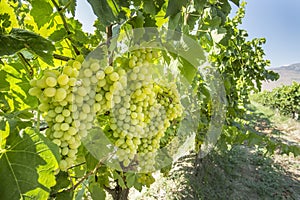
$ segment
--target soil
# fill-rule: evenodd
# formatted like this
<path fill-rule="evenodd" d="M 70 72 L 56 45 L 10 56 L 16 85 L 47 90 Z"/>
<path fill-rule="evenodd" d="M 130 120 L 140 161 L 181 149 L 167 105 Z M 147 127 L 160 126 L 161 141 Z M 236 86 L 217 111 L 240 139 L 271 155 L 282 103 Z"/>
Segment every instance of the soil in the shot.
<path fill-rule="evenodd" d="M 273 155 L 267 155 L 265 147 L 251 147 L 244 145 L 236 145 L 226 152 L 216 150 L 200 160 L 196 160 L 196 154 L 192 152 L 189 155 L 178 160 L 174 165 L 168 176 L 165 177 L 158 173 L 155 176 L 157 181 L 149 188 L 144 188 L 141 193 L 134 190 L 130 190 L 129 199 L 157 200 L 158 199 L 206 199 L 237 199 L 248 200 L 257 199 L 291 199 L 300 200 L 300 156 L 296 157 L 292 155 L 282 155 L 278 149 Z M 252 113 L 249 117 L 250 122 L 248 127 L 255 131 L 259 134 L 263 134 L 287 144 L 292 145 L 300 146 L 300 122 L 280 116 L 278 114 L 254 104 L 252 107 Z"/>

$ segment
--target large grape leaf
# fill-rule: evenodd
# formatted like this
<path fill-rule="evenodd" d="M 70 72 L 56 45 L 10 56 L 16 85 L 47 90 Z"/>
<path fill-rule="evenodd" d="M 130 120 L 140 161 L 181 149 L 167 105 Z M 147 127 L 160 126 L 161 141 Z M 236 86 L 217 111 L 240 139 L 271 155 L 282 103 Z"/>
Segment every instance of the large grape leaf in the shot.
<path fill-rule="evenodd" d="M 189 2 L 186 0 L 182 0 L 178 1 L 172 0 L 174 1 L 169 0 L 171 1 L 168 1 L 168 4 L 166 12 L 166 17 L 170 16 L 174 16 L 178 14 L 177 13 L 181 12 L 183 6 L 187 6 L 185 5 Z"/>
<path fill-rule="evenodd" d="M 27 197 L 33 199 L 47 199 L 51 187 L 55 185 L 55 181 L 54 170 L 58 167 L 57 160 L 53 153 L 58 154 L 58 151 L 52 151 L 49 149 L 55 149 L 54 145 L 52 146 L 50 142 L 43 136 L 30 128 L 26 128 L 20 135 L 16 134 L 12 134 L 7 138 L 6 149 L 1 149 L 0 156 L 0 199 L 18 200 Z"/>
<path fill-rule="evenodd" d="M 30 13 L 33 17 L 38 27 L 39 28 L 40 28 L 49 21 L 49 19 L 53 12 L 53 9 L 50 3 L 44 0 L 32 0 L 31 4 L 32 8 L 30 12 Z"/>
<path fill-rule="evenodd" d="M 92 7 L 94 13 L 98 18 L 99 21 L 105 26 L 107 26 L 111 24 L 117 20 L 117 18 L 115 14 L 114 16 L 113 10 L 110 6 L 107 0 L 88 0 L 88 1 Z"/>
<path fill-rule="evenodd" d="M 33 52 L 37 55 L 45 62 L 49 64 L 53 64 L 53 62 L 52 57 L 53 59 L 52 53 L 55 49 L 54 45 L 50 41 L 46 39 L 41 36 L 29 31 L 21 29 L 13 28 L 9 35 L 4 35 L 0 34 L 0 56 L 7 55 L 11 55 L 25 48 Z"/>

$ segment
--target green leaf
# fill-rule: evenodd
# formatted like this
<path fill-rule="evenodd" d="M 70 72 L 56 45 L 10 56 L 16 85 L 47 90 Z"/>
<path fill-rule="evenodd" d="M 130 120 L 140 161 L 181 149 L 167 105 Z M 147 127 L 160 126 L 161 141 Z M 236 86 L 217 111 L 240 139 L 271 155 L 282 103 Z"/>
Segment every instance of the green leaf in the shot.
<path fill-rule="evenodd" d="M 6 120 L 6 122 L 4 121 L 0 121 L 0 128 L 1 126 L 0 131 L 0 152 L 5 149 L 6 141 L 6 139 L 9 135 L 9 124 Z"/>
<path fill-rule="evenodd" d="M 62 29 L 59 29 L 53 32 L 49 37 L 49 39 L 55 42 L 63 40 L 67 34 L 67 30 L 66 32 L 65 28 L 60 28 Z"/>
<path fill-rule="evenodd" d="M 31 51 L 38 55 L 42 60 L 48 64 L 52 65 L 53 63 L 52 57 L 53 59 L 52 53 L 55 49 L 54 45 L 48 40 L 32 32 L 26 30 L 13 28 L 9 35 L 0 35 L 0 43 L 1 47 L 0 52 L 0 56 L 13 54 L 19 51 L 24 48 L 26 48 Z"/>
<path fill-rule="evenodd" d="M 19 40 L 9 35 L 0 35 L 0 44 L 1 48 L 0 49 L 0 56 L 7 55 L 11 55 L 19 51 L 24 48 L 25 48 L 24 43 L 19 41 Z"/>
<path fill-rule="evenodd" d="M 229 0 L 232 2 L 237 6 L 239 7 L 240 5 L 240 0 Z"/>
<path fill-rule="evenodd" d="M 76 0 L 59 0 L 59 4 L 64 7 L 66 7 L 68 12 L 72 13 L 72 16 L 75 16 L 76 6 L 77 5 Z"/>
<path fill-rule="evenodd" d="M 157 11 L 156 12 L 156 7 L 153 0 L 144 0 L 143 11 L 144 9 L 145 13 L 148 13 L 152 15 L 156 15 Z"/>
<path fill-rule="evenodd" d="M 199 12 L 197 13 L 202 13 L 203 10 L 206 3 L 206 0 L 198 0 L 194 1 L 194 3 L 195 9 Z"/>
<path fill-rule="evenodd" d="M 138 178 L 136 174 L 131 172 L 128 172 L 125 174 L 126 178 L 126 184 L 128 188 L 130 188 L 135 185 L 135 182 L 136 184 Z"/>
<path fill-rule="evenodd" d="M 67 187 L 71 184 L 70 183 L 69 177 L 67 172 L 64 172 L 60 171 L 56 176 L 56 185 L 51 188 L 52 191 L 55 192 L 60 191 L 58 190 L 62 189 L 69 188 Z"/>
<path fill-rule="evenodd" d="M 131 19 L 130 22 L 134 28 L 142 28 L 143 26 L 145 17 L 143 16 L 143 12 L 139 11 L 137 11 L 136 16 Z"/>
<path fill-rule="evenodd" d="M 55 195 L 56 199 L 55 197 L 55 200 L 73 200 L 73 195 L 74 195 L 73 191 L 63 191 Z"/>
<path fill-rule="evenodd" d="M 6 79 L 7 73 L 4 71 L 0 71 L 0 92 L 3 91 L 8 91 L 10 90 L 10 86 L 9 82 L 6 81 Z"/>
<path fill-rule="evenodd" d="M 86 187 L 84 186 L 88 184 L 88 181 L 86 180 L 81 184 L 83 186 L 81 188 L 78 192 L 77 190 L 77 194 L 75 196 L 75 200 L 80 200 L 85 199 L 83 197 L 85 193 Z"/>
<path fill-rule="evenodd" d="M 39 199 L 48 199 L 50 189 L 55 183 L 54 171 L 58 166 L 57 162 L 50 149 L 43 141 L 40 134 L 36 133 L 28 127 L 22 134 L 15 137 L 12 143 L 7 143 L 8 148 L 0 153 L 0 199 L 4 199 L 17 200 L 24 197 Z M 9 133 L 13 135 L 17 133 Z"/>
<path fill-rule="evenodd" d="M 181 57 L 180 61 L 182 65 L 182 67 L 180 69 L 181 74 L 186 78 L 189 83 L 192 83 L 197 72 L 197 69 L 191 64 L 186 60 L 182 58 Z"/>
<path fill-rule="evenodd" d="M 89 188 L 89 190 L 91 194 L 92 199 L 95 200 L 105 200 L 106 194 L 102 187 L 100 187 L 100 185 L 96 183 L 92 183 Z"/>
<path fill-rule="evenodd" d="M 52 8 L 51 4 L 44 0 L 32 0 L 31 4 L 32 8 L 30 12 L 31 16 L 33 16 L 34 20 L 39 28 L 40 28 L 45 24 L 48 22 L 49 22 L 49 18 L 50 18 L 53 12 L 53 8 Z"/>
<path fill-rule="evenodd" d="M 94 169 L 99 162 L 91 153 L 87 153 L 87 155 L 85 156 L 87 168 L 88 171 L 94 170 Z"/>
<path fill-rule="evenodd" d="M 117 171 L 113 171 L 113 178 L 118 181 L 118 183 L 123 189 L 126 188 L 125 182 L 124 181 L 122 177 Z"/>
<path fill-rule="evenodd" d="M 39 56 L 44 61 L 49 64 L 52 64 L 52 53 L 55 49 L 54 45 L 48 40 L 32 32 L 27 31 L 22 29 L 14 29 L 11 31 L 11 35 L 16 38 L 17 38 L 21 41 L 24 42 L 24 46 L 28 49 L 32 51 Z"/>
<path fill-rule="evenodd" d="M 168 24 L 168 28 L 169 30 L 173 30 L 180 31 L 180 30 L 182 23 L 182 14 L 183 13 L 179 12 L 175 15 L 170 16 Z"/>
<path fill-rule="evenodd" d="M 183 6 L 185 6 L 188 2 L 188 0 L 171 0 L 169 1 L 168 2 L 168 7 L 167 5 L 166 15 L 165 17 L 177 15 L 177 13 L 181 12 Z"/>
<path fill-rule="evenodd" d="M 1 34 L 5 33 L 7 28 L 9 28 L 11 24 L 10 17 L 8 13 L 3 13 L 5 14 L 0 14 L 0 34 Z"/>
<path fill-rule="evenodd" d="M 107 26 L 111 24 L 116 21 L 117 21 L 117 17 L 114 14 L 112 10 L 112 9 L 108 3 L 108 1 L 104 0 L 88 0 L 88 1 L 92 7 L 94 13 L 98 18 L 99 21 L 105 26 Z"/>

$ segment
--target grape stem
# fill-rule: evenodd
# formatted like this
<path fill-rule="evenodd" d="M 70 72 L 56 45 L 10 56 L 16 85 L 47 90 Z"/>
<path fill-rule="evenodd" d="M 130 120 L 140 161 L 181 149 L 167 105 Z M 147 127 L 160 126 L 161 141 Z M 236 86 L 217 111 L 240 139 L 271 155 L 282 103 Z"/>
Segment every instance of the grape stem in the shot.
<path fill-rule="evenodd" d="M 66 61 L 73 59 L 69 57 L 56 54 L 53 54 L 53 56 L 54 58 L 59 60 Z"/>
<path fill-rule="evenodd" d="M 74 190 L 85 180 L 90 176 L 96 173 L 98 168 L 102 165 L 102 160 L 100 160 L 94 169 L 81 178 L 76 184 L 67 190 L 68 191 Z"/>
<path fill-rule="evenodd" d="M 107 45 L 109 48 L 110 44 L 110 41 L 112 37 L 112 27 L 113 25 L 112 24 L 106 27 L 107 41 Z M 108 55 L 109 55 L 108 62 L 110 66 L 113 66 L 113 52 L 110 52 L 109 50 Z"/>
<path fill-rule="evenodd" d="M 107 159 L 108 159 L 113 156 L 113 154 L 109 154 L 111 155 L 108 155 L 102 159 L 100 160 L 99 161 L 93 170 L 88 173 L 80 179 L 77 183 L 73 185 L 69 188 L 64 191 L 70 191 L 74 190 L 85 180 L 90 176 L 96 173 L 99 168 L 100 167 L 102 166 L 104 161 Z M 83 163 L 78 164 L 81 165 L 85 163 Z"/>
<path fill-rule="evenodd" d="M 33 70 L 30 64 L 27 60 L 22 53 L 18 52 L 17 54 L 22 63 L 24 67 L 24 68 L 30 77 L 34 76 L 33 75 Z"/>

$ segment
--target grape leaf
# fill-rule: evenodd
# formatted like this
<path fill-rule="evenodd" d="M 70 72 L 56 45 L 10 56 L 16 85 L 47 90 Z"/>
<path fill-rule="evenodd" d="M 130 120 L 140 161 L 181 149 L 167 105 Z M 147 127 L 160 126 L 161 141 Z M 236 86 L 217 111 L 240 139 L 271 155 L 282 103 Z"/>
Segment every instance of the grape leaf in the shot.
<path fill-rule="evenodd" d="M 203 0 L 199 1 L 194 1 L 194 5 L 196 10 L 200 13 L 201 13 L 206 3 L 206 0 Z"/>
<path fill-rule="evenodd" d="M 62 29 L 59 29 L 53 32 L 49 37 L 49 39 L 55 42 L 62 40 L 67 34 L 67 30 L 66 32 L 65 28 L 60 28 Z"/>
<path fill-rule="evenodd" d="M 229 0 L 232 2 L 237 6 L 239 7 L 240 5 L 240 0 Z"/>
<path fill-rule="evenodd" d="M 89 190 L 91 194 L 92 199 L 95 200 L 105 200 L 106 194 L 103 189 L 104 188 L 101 188 L 99 184 L 95 183 L 93 183 L 89 186 Z"/>
<path fill-rule="evenodd" d="M 106 0 L 88 0 L 88 1 L 92 7 L 94 13 L 98 18 L 101 23 L 105 26 L 107 26 L 111 24 L 117 20 L 116 16 L 113 13 L 112 8 L 111 8 Z"/>
<path fill-rule="evenodd" d="M 6 145 L 8 148 L 0 152 L 0 199 L 4 199 L 17 200 L 25 197 L 30 198 L 34 197 L 38 199 L 47 199 L 50 187 L 55 185 L 54 169 L 58 166 L 57 161 L 49 147 L 45 143 L 40 134 L 36 133 L 33 129 L 27 128 L 21 135 L 14 133 L 10 133 L 18 135 L 12 140 L 8 140 Z"/>
<path fill-rule="evenodd" d="M 173 0 L 170 0 L 168 3 L 168 4 L 166 12 L 166 16 L 164 17 L 173 16 L 177 14 L 177 13 L 181 12 L 182 7 L 186 5 L 188 1 L 186 0 L 174 1 L 176 0 L 171 1 Z"/>
<path fill-rule="evenodd" d="M 8 13 L 3 13 L 5 14 L 0 14 L 0 34 L 1 34 L 5 33 L 7 28 L 9 28 L 10 24 L 11 26 L 11 21 L 8 19 L 10 18 Z"/>
<path fill-rule="evenodd" d="M 48 64 L 53 65 L 53 62 L 52 57 L 53 59 L 52 53 L 55 49 L 54 45 L 50 41 L 46 39 L 41 36 L 29 31 L 21 29 L 13 28 L 9 35 L 0 35 L 0 44 L 2 48 L 0 50 L 0 56 L 7 55 L 11 55 L 19 51 L 24 48 L 26 48 L 31 51 L 38 55 L 42 60 Z"/>
<path fill-rule="evenodd" d="M 180 62 L 181 62 L 183 67 L 180 68 L 180 71 L 181 73 L 186 79 L 189 83 L 193 83 L 192 82 L 197 72 L 197 69 L 185 59 L 184 58 L 180 58 Z"/>
<path fill-rule="evenodd" d="M 143 16 L 143 12 L 139 11 L 138 10 L 135 17 L 134 17 L 130 20 L 130 24 L 132 24 L 134 28 L 142 28 L 143 26 L 145 17 Z"/>
<path fill-rule="evenodd" d="M 70 184 L 70 182 L 69 177 L 67 172 L 60 171 L 56 176 L 56 185 L 51 188 L 54 193 L 55 193 L 60 190 L 63 189 L 67 188 Z"/>
<path fill-rule="evenodd" d="M 1 126 L 0 131 L 0 153 L 5 147 L 6 143 L 6 139 L 9 135 L 9 123 L 1 120 L 0 123 L 0 128 Z"/>
<path fill-rule="evenodd" d="M 137 183 L 137 178 L 138 178 L 136 174 L 131 172 L 128 172 L 125 174 L 126 178 L 126 184 L 128 188 L 131 188 L 135 183 L 136 181 Z"/>
<path fill-rule="evenodd" d="M 59 4 L 65 7 L 66 7 L 67 11 L 72 13 L 73 16 L 75 16 L 76 7 L 77 3 L 76 0 L 59 0 Z"/>
<path fill-rule="evenodd" d="M 157 12 L 156 7 L 153 0 L 144 0 L 144 6 L 143 6 L 145 13 L 150 13 L 148 14 L 155 15 Z"/>
<path fill-rule="evenodd" d="M 122 177 L 118 172 L 114 170 L 113 172 L 113 176 L 114 180 L 117 180 L 119 187 L 120 185 L 123 189 L 126 188 L 125 182 L 124 181 Z"/>
<path fill-rule="evenodd" d="M 31 15 L 36 23 L 38 27 L 39 28 L 40 28 L 45 24 L 49 22 L 49 18 L 50 18 L 53 12 L 53 9 L 50 3 L 44 0 L 32 0 L 31 4 L 32 8 L 30 12 Z"/>
<path fill-rule="evenodd" d="M 0 56 L 7 55 L 11 55 L 15 53 L 24 48 L 25 48 L 24 44 L 17 39 L 9 35 L 0 35 L 0 47 L 1 45 L 0 52 Z"/>
<path fill-rule="evenodd" d="M 0 91 L 9 91 L 10 86 L 9 82 L 6 81 L 6 79 L 7 73 L 4 71 L 0 71 Z"/>

